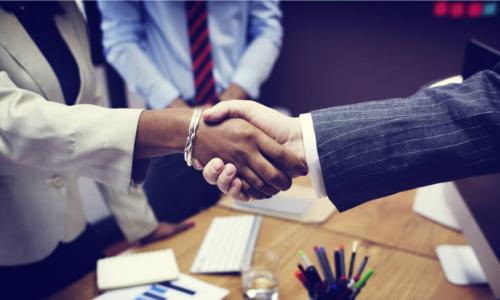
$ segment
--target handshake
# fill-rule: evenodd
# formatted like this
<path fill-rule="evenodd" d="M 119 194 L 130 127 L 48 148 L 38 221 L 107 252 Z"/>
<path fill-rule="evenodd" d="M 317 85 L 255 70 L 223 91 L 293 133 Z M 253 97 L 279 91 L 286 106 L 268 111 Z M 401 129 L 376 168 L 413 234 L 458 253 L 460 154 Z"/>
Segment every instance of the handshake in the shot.
<path fill-rule="evenodd" d="M 217 185 L 220 190 L 238 200 L 261 199 L 270 197 L 281 191 L 290 189 L 292 177 L 307 175 L 308 171 L 302 137 L 302 131 L 299 118 L 288 117 L 272 109 L 253 101 L 245 100 L 233 100 L 222 102 L 207 110 L 202 115 L 193 148 L 193 167 L 199 170 L 203 170 L 204 179 L 211 184 Z"/>

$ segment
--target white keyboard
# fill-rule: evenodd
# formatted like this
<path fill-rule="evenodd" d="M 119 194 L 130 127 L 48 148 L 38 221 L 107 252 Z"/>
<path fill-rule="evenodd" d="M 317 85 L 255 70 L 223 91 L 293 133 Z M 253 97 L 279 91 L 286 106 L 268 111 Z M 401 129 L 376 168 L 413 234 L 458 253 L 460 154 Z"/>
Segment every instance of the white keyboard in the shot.
<path fill-rule="evenodd" d="M 259 232 L 261 221 L 261 217 L 252 215 L 241 215 L 243 216 L 215 217 L 210 226 L 191 268 L 191 273 L 217 273 L 240 272 L 243 266 L 248 266 L 251 261 L 252 255 Z"/>

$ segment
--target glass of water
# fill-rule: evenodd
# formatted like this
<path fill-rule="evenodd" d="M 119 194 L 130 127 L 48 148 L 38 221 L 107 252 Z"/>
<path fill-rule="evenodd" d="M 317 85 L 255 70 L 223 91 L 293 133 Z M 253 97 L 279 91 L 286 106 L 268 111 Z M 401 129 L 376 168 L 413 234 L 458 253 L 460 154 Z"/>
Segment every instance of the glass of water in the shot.
<path fill-rule="evenodd" d="M 278 281 L 275 274 L 279 263 L 278 255 L 274 251 L 267 249 L 256 249 L 253 253 L 252 261 L 248 264 L 242 267 L 242 286 L 245 299 L 252 300 L 278 300 Z"/>

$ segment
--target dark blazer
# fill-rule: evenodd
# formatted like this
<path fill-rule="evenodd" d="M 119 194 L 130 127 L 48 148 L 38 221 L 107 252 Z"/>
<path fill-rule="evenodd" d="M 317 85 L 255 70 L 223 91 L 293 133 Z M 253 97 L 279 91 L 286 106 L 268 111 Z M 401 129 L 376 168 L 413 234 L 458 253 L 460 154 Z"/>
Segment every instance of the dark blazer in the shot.
<path fill-rule="evenodd" d="M 460 84 L 452 84 L 441 87 L 423 89 L 408 98 L 368 102 L 313 111 L 312 116 L 316 135 L 318 152 L 327 194 L 339 210 L 346 210 L 369 200 L 416 187 L 473 176 L 496 172 L 500 172 L 500 62 L 493 71 L 481 71 Z"/>

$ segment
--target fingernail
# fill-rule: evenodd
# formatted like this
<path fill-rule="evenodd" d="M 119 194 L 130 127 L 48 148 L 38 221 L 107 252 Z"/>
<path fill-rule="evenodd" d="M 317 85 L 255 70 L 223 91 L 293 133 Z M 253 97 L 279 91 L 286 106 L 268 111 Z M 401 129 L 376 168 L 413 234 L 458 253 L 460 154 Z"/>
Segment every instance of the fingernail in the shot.
<path fill-rule="evenodd" d="M 202 169 L 203 167 L 199 161 L 195 160 L 193 162 L 193 166 L 197 169 Z"/>
<path fill-rule="evenodd" d="M 224 166 L 222 162 L 220 161 L 216 161 L 213 166 L 214 170 L 217 172 L 221 171 L 221 170 L 223 167 Z"/>
<path fill-rule="evenodd" d="M 224 176 L 231 177 L 234 175 L 234 170 L 235 172 L 234 168 L 229 168 L 231 169 L 225 169 L 224 174 L 226 175 Z"/>

